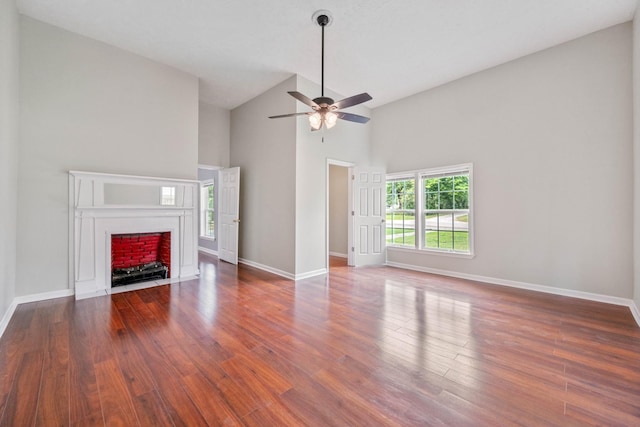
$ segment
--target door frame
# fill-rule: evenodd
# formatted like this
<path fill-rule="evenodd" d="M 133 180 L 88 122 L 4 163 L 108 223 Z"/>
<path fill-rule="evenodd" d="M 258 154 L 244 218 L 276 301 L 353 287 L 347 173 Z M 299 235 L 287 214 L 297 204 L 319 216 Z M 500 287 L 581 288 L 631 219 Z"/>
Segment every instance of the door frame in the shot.
<path fill-rule="evenodd" d="M 330 165 L 344 167 L 348 169 L 356 166 L 355 163 L 334 159 L 326 158 L 326 170 L 325 213 L 325 246 L 326 250 L 325 265 L 326 270 L 328 273 L 330 267 L 329 258 L 330 247 L 329 245 L 330 223 L 329 224 L 330 216 L 329 206 L 330 198 Z M 352 209 L 352 190 L 351 181 L 349 178 L 348 187 L 348 209 L 347 213 L 348 231 L 348 245 L 347 249 L 348 265 L 353 265 L 353 256 L 350 249 L 353 245 L 353 232 L 349 214 Z"/>

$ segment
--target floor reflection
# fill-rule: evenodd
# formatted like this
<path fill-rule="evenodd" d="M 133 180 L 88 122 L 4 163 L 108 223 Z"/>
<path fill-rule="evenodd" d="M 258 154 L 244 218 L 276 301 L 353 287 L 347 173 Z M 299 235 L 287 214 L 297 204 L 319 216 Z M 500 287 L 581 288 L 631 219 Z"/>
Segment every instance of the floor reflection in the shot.
<path fill-rule="evenodd" d="M 469 347 L 472 340 L 471 317 L 471 307 L 468 303 L 448 297 L 437 292 L 433 292 L 420 287 L 415 287 L 408 283 L 388 279 L 384 285 L 384 306 L 382 314 L 383 333 L 381 343 L 382 350 L 398 362 L 418 370 L 427 370 L 443 376 L 451 369 L 465 369 L 464 365 L 457 363 L 456 358 L 463 349 Z"/>

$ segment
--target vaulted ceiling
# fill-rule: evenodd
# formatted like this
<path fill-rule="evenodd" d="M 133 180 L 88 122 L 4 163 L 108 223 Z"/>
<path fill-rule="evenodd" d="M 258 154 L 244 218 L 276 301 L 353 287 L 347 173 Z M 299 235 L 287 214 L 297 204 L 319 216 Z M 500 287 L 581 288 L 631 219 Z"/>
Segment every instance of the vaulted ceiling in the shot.
<path fill-rule="evenodd" d="M 311 21 L 312 14 L 319 9 L 330 10 L 334 20 L 326 32 L 325 86 L 339 93 L 349 95 L 366 91 L 375 98 L 366 105 L 375 107 L 619 23 L 633 19 L 637 0 L 298 0 L 150 0 L 106 1 L 68 0 L 17 0 L 20 12 L 31 17 L 107 43 L 175 67 L 200 77 L 200 97 L 203 101 L 226 108 L 235 108 L 295 73 L 320 83 L 320 28 Z"/>

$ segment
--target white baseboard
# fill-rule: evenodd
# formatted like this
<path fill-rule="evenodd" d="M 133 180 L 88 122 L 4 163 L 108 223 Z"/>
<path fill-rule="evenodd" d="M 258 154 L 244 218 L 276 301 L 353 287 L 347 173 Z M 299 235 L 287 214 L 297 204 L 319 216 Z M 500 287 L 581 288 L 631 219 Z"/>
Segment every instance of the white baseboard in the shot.
<path fill-rule="evenodd" d="M 331 252 L 330 250 L 329 255 L 332 256 L 343 258 L 348 258 L 348 254 L 341 253 L 335 252 Z"/>
<path fill-rule="evenodd" d="M 629 299 L 586 292 L 529 283 L 476 275 L 413 265 L 387 261 L 386 265 L 393 267 L 423 272 L 458 278 L 481 282 L 490 284 L 510 287 L 564 296 L 629 307 L 639 327 L 640 325 L 640 314 L 637 309 L 633 300 Z"/>
<path fill-rule="evenodd" d="M 291 280 L 300 280 L 328 273 L 326 268 L 299 274 L 294 274 L 287 272 L 265 265 L 251 261 L 246 259 L 240 258 L 239 262 L 246 265 L 257 268 L 264 271 L 272 273 Z"/>
<path fill-rule="evenodd" d="M 295 280 L 295 275 L 278 269 L 249 260 L 243 258 L 239 258 L 239 262 L 246 265 L 257 268 L 261 270 L 269 272 L 277 275 L 291 280 Z"/>
<path fill-rule="evenodd" d="M 4 315 L 0 321 L 0 338 L 1 338 L 5 331 L 8 325 L 10 320 L 14 313 L 17 306 L 15 299 L 12 302 L 9 306 L 7 310 Z"/>
<path fill-rule="evenodd" d="M 637 306 L 633 300 L 632 300 L 629 306 L 629 307 L 634 318 L 639 327 L 640 325 L 640 312 Z"/>
<path fill-rule="evenodd" d="M 106 289 L 100 289 L 96 290 L 94 289 L 92 290 L 76 292 L 75 294 L 75 298 L 76 300 L 80 300 L 89 298 L 98 297 L 109 295 L 108 290 Z"/>
<path fill-rule="evenodd" d="M 0 337 L 2 336 L 6 329 L 10 320 L 19 304 L 41 301 L 74 295 L 73 289 L 64 289 L 66 290 L 53 291 L 44 293 L 27 295 L 23 296 L 15 297 L 0 322 Z"/>
<path fill-rule="evenodd" d="M 199 252 L 203 252 L 203 253 L 218 257 L 218 252 L 211 249 L 200 246 L 199 245 L 198 250 Z"/>
<path fill-rule="evenodd" d="M 295 275 L 295 280 L 300 280 L 309 278 L 313 277 L 327 274 L 327 270 L 326 268 L 322 268 L 317 270 L 304 273 L 298 274 Z"/>
<path fill-rule="evenodd" d="M 41 301 L 58 298 L 70 296 L 74 295 L 74 289 L 65 289 L 61 290 L 48 292 L 15 297 L 14 302 L 18 304 Z"/>

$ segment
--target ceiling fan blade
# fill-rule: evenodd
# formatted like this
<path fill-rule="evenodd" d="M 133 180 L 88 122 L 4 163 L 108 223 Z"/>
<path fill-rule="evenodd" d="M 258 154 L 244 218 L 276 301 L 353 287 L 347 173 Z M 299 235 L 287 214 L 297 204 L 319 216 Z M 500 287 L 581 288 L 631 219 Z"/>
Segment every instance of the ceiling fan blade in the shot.
<path fill-rule="evenodd" d="M 353 122 L 362 123 L 367 123 L 370 119 L 370 118 L 355 114 L 343 112 L 337 112 L 334 114 L 337 114 L 338 118 L 341 119 Z"/>
<path fill-rule="evenodd" d="M 302 112 L 304 113 L 294 113 L 281 115 L 271 116 L 268 118 L 272 119 L 277 118 L 292 117 L 294 116 L 307 115 L 311 113 Z"/>
<path fill-rule="evenodd" d="M 295 91 L 289 91 L 288 93 L 295 98 L 301 102 L 311 107 L 318 108 L 319 106 L 311 99 L 299 92 Z"/>
<path fill-rule="evenodd" d="M 355 95 L 336 102 L 331 106 L 337 109 L 342 109 L 346 108 L 363 103 L 372 99 L 372 97 L 367 93 L 360 93 L 362 94 Z"/>

